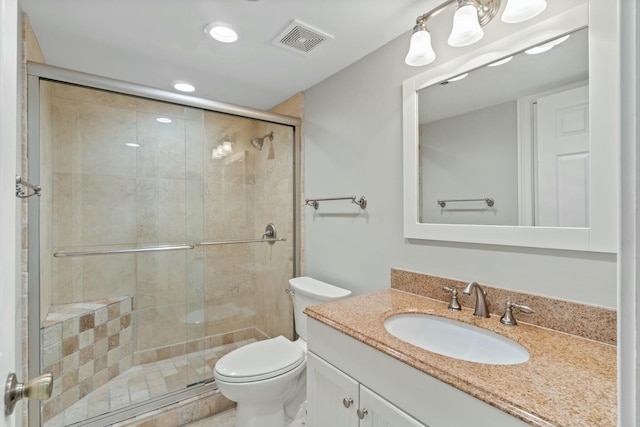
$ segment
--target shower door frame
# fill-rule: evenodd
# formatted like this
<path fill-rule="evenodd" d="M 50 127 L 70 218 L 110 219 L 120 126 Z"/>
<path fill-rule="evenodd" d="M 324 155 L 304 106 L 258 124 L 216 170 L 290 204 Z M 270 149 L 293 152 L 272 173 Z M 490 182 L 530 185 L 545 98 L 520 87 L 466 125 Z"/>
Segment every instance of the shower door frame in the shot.
<path fill-rule="evenodd" d="M 301 245 L 301 205 L 302 201 L 301 180 L 301 119 L 294 117 L 177 93 L 169 91 L 34 62 L 27 62 L 27 150 L 29 178 L 32 182 L 40 182 L 40 81 L 44 80 L 80 86 L 100 90 L 191 107 L 293 127 L 293 236 L 293 277 L 300 275 Z M 37 198 L 29 198 L 28 219 L 28 253 L 29 267 L 28 276 L 27 361 L 29 374 L 27 378 L 34 378 L 40 375 L 41 357 L 40 322 L 40 221 L 39 203 Z M 96 417 L 93 421 L 73 424 L 85 427 L 100 427 L 131 418 L 139 414 L 158 409 L 212 390 L 216 389 L 215 381 L 211 380 L 138 404 L 134 404 L 113 413 L 108 412 Z M 39 401 L 28 401 L 28 426 L 33 427 L 42 427 L 41 408 Z"/>

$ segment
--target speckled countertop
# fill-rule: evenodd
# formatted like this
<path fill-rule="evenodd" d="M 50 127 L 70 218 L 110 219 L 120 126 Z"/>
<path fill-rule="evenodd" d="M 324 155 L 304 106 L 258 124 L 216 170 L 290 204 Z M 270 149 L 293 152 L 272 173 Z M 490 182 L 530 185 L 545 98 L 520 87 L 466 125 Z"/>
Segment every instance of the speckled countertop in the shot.
<path fill-rule="evenodd" d="M 446 303 L 398 290 L 391 289 L 306 308 L 306 314 L 327 325 L 458 389 L 535 426 L 598 427 L 617 426 L 616 347 L 568 334 L 527 324 L 520 320 L 517 327 L 508 327 L 499 323 L 499 317 L 493 316 L 487 319 L 474 317 L 471 310 L 463 308 L 462 312 L 448 311 Z M 458 360 L 427 351 L 398 339 L 387 332 L 383 325 L 384 319 L 399 313 L 423 313 L 450 318 L 490 330 L 516 341 L 529 351 L 530 359 L 522 365 L 490 365 Z"/>

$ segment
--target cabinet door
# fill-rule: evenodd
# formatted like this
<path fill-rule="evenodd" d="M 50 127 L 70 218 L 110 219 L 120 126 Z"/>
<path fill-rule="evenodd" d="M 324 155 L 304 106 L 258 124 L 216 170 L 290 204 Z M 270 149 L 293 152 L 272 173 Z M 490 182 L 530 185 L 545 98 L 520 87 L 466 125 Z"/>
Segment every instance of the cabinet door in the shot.
<path fill-rule="evenodd" d="M 358 416 L 363 418 L 360 421 L 360 427 L 428 427 L 408 415 L 367 388 L 361 385 L 360 388 L 360 403 Z"/>
<path fill-rule="evenodd" d="M 337 369 L 318 358 L 310 351 L 307 356 L 307 386 L 308 408 L 307 423 L 309 427 L 358 427 L 358 418 L 356 414 L 359 402 L 358 395 L 359 391 L 357 382 Z"/>

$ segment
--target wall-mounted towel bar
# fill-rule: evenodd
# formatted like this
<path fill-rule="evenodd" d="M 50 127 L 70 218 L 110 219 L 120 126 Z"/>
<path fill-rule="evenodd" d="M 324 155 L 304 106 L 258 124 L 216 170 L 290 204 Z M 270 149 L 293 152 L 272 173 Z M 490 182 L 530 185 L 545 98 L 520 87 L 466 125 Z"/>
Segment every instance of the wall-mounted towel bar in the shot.
<path fill-rule="evenodd" d="M 227 244 L 252 243 L 272 243 L 286 241 L 286 238 L 278 238 L 276 229 L 274 224 L 270 223 L 266 228 L 262 238 L 248 239 L 237 239 L 213 241 L 209 241 L 197 243 L 187 243 L 180 245 L 162 245 L 145 247 L 107 250 L 74 252 L 56 252 L 52 255 L 57 258 L 68 257 L 103 255 L 135 253 L 154 252 L 180 250 L 191 250 L 198 246 L 222 245 Z"/>
<path fill-rule="evenodd" d="M 477 201 L 486 203 L 488 207 L 490 207 L 494 206 L 494 199 L 490 198 L 481 198 L 479 199 L 456 199 L 442 200 L 438 200 L 437 203 L 442 207 L 440 208 L 445 208 L 448 202 L 473 202 Z"/>
<path fill-rule="evenodd" d="M 327 198 L 305 199 L 305 204 L 313 207 L 317 210 L 319 206 L 319 202 L 324 201 L 350 200 L 353 203 L 359 205 L 361 209 L 365 209 L 367 205 L 367 201 L 365 197 L 361 196 L 358 200 L 355 195 L 349 197 Z"/>
<path fill-rule="evenodd" d="M 32 184 L 23 179 L 21 176 L 17 175 L 16 178 L 16 197 L 21 198 L 26 198 L 30 197 L 34 195 L 40 196 L 41 190 L 41 186 Z M 34 192 L 28 195 L 24 190 L 22 186 L 30 188 L 34 190 Z"/>

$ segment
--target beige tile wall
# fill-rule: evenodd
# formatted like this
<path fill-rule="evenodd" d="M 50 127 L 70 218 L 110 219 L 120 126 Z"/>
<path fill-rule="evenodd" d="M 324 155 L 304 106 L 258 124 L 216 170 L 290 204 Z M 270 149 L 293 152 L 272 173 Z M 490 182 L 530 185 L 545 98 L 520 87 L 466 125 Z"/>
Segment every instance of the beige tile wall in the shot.
<path fill-rule="evenodd" d="M 127 370 L 133 365 L 132 297 L 108 299 L 86 303 L 69 304 L 58 306 L 46 317 L 41 330 L 41 337 L 43 349 L 42 360 L 42 372 L 52 372 L 54 379 L 52 396 L 43 404 L 43 419 L 47 421 L 104 384 Z"/>

